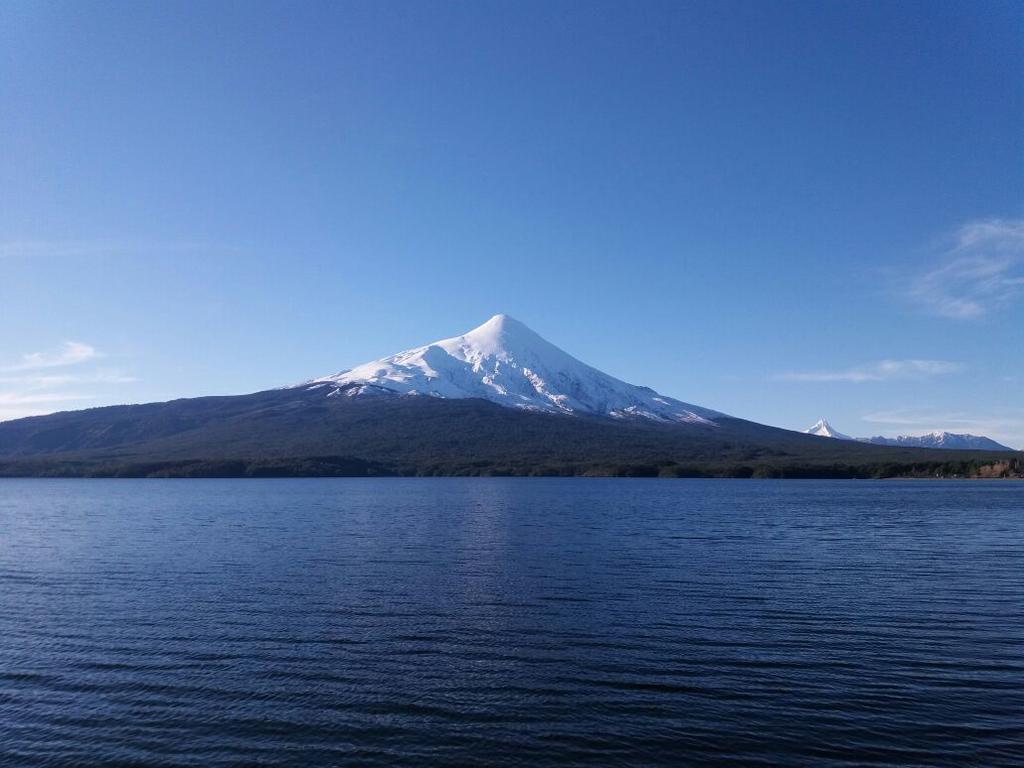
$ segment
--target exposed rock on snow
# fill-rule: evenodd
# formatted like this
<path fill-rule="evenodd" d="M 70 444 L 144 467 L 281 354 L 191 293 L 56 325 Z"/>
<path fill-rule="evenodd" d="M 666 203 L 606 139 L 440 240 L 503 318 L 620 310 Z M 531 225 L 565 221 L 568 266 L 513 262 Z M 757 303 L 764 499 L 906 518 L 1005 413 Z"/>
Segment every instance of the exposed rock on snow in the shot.
<path fill-rule="evenodd" d="M 501 313 L 466 334 L 434 342 L 299 385 L 324 388 L 329 396 L 363 396 L 375 394 L 425 395 L 443 398 L 481 398 L 504 406 L 570 414 L 593 414 L 619 418 L 637 417 L 661 421 L 711 424 L 725 414 L 662 396 L 650 388 L 628 384 L 579 361 L 533 332 L 524 324 Z"/>

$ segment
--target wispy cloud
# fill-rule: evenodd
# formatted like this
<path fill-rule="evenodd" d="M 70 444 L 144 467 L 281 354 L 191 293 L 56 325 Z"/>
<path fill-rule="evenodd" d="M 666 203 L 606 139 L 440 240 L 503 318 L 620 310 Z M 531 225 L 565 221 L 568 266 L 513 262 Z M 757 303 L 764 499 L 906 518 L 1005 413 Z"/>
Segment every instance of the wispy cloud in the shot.
<path fill-rule="evenodd" d="M 24 240 L 8 240 L 0 243 L 0 258 L 13 258 L 17 257 L 36 258 L 83 257 L 101 255 L 122 249 L 124 244 L 111 242 Z"/>
<path fill-rule="evenodd" d="M 92 372 L 73 374 L 50 375 L 28 374 L 0 376 L 0 384 L 16 384 L 38 388 L 46 388 L 71 384 L 85 383 L 89 384 L 102 383 L 112 384 L 131 383 L 137 381 L 137 377 L 126 375 L 116 370 L 100 370 Z"/>
<path fill-rule="evenodd" d="M 10 371 L 29 370 L 58 367 L 74 365 L 95 359 L 102 356 L 93 346 L 77 341 L 65 341 L 57 350 L 34 352 L 24 354 L 20 362 L 10 366 L 5 369 Z"/>
<path fill-rule="evenodd" d="M 72 392 L 0 392 L 0 421 L 13 419 L 49 413 L 59 410 L 64 410 L 79 406 L 95 398 L 94 395 Z"/>
<path fill-rule="evenodd" d="M 67 341 L 54 350 L 25 353 L 17 363 L 0 367 L 0 421 L 51 412 L 58 409 L 81 407 L 85 402 L 107 397 L 107 385 L 120 385 L 136 382 L 136 378 L 117 369 L 96 367 L 94 363 L 105 356 L 92 345 L 75 341 Z"/>
<path fill-rule="evenodd" d="M 1012 303 L 1024 295 L 1024 219 L 989 219 L 966 224 L 935 254 L 931 264 L 911 277 L 905 293 L 916 304 L 929 312 L 950 318 L 965 319 L 976 318 Z"/>
<path fill-rule="evenodd" d="M 919 379 L 952 373 L 962 368 L 960 363 L 950 361 L 922 359 L 908 359 L 896 360 L 886 359 L 848 368 L 832 370 L 792 371 L 774 374 L 771 378 L 778 381 L 813 382 L 847 382 L 858 383 L 883 381 L 897 379 Z"/>
<path fill-rule="evenodd" d="M 25 239 L 0 241 L 0 259 L 7 258 L 80 258 L 164 253 L 175 254 L 238 251 L 236 247 L 210 243 L 187 241 L 117 240 L 38 240 Z"/>
<path fill-rule="evenodd" d="M 20 393 L 6 393 L 0 392 L 0 406 L 50 403 L 73 402 L 82 400 L 93 399 L 92 395 L 73 393 L 30 393 L 26 394 Z"/>

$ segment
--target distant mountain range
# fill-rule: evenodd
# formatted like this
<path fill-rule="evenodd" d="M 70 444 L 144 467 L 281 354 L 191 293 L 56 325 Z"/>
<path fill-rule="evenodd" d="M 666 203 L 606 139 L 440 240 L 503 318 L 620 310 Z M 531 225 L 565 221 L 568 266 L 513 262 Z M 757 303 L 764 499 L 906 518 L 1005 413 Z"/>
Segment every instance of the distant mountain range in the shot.
<path fill-rule="evenodd" d="M 848 441 L 854 441 L 878 445 L 958 450 L 1010 451 L 1014 450 L 987 437 L 968 434 L 960 434 L 943 431 L 935 431 L 925 435 L 918 436 L 902 435 L 892 438 L 880 436 L 854 438 L 836 431 L 826 419 L 821 419 L 813 426 L 805 431 L 806 434 Z"/>
<path fill-rule="evenodd" d="M 743 420 L 622 381 L 579 361 L 507 315 L 497 315 L 472 331 L 291 386 L 249 394 L 97 408 L 0 422 L 0 475 L 173 476 L 443 475 L 576 475 L 788 477 L 869 477 L 902 474 L 965 474 L 998 460 L 1016 462 L 1019 456 L 964 451 L 944 454 L 901 445 L 879 446 L 844 440 L 830 440 Z"/>

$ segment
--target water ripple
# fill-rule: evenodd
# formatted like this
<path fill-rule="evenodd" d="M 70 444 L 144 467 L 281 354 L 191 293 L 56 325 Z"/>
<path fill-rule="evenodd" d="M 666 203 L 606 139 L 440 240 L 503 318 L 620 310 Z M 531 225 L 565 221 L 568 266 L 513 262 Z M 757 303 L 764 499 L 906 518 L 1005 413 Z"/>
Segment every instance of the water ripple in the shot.
<path fill-rule="evenodd" d="M 1018 766 L 1024 764 L 1024 485 L 1010 483 L 794 482 L 439 479 L 427 480 L 112 481 L 14 480 L 0 482 L 0 765 L 25 766 L 522 766 L 714 766 Z"/>

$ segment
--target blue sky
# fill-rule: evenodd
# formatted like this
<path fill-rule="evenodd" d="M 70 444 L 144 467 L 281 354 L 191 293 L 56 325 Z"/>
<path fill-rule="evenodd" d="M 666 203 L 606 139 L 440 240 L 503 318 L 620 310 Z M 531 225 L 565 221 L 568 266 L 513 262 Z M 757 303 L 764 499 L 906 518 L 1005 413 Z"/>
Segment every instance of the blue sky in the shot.
<path fill-rule="evenodd" d="M 497 312 L 510 313 L 571 353 L 614 375 L 730 414 L 791 428 L 806 428 L 822 415 L 849 435 L 894 434 L 943 429 L 980 432 L 1024 448 L 1024 5 L 1012 2 L 657 2 L 61 3 L 7 1 L 0 13 L 0 418 L 106 404 L 258 390 L 302 380 L 467 330 Z"/>

